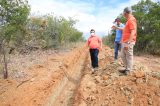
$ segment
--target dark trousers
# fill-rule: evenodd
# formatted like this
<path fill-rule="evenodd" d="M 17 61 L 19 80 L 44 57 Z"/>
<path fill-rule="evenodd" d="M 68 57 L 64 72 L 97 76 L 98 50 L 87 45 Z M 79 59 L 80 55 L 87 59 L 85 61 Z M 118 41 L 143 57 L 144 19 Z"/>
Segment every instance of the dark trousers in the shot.
<path fill-rule="evenodd" d="M 118 41 L 115 41 L 114 44 L 114 59 L 117 60 L 118 58 L 118 51 L 121 45 Z"/>
<path fill-rule="evenodd" d="M 99 50 L 97 49 L 90 49 L 90 54 L 92 67 L 94 68 L 98 67 L 98 56 Z"/>

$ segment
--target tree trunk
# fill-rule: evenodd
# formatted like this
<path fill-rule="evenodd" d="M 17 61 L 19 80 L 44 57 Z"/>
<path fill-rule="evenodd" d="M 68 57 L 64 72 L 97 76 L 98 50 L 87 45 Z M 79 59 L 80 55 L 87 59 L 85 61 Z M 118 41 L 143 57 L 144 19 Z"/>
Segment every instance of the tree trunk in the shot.
<path fill-rule="evenodd" d="M 6 53 L 4 47 L 5 46 L 2 46 L 3 50 L 3 57 L 4 67 L 3 71 L 4 75 L 4 79 L 7 79 L 8 77 L 8 70 L 6 57 Z"/>

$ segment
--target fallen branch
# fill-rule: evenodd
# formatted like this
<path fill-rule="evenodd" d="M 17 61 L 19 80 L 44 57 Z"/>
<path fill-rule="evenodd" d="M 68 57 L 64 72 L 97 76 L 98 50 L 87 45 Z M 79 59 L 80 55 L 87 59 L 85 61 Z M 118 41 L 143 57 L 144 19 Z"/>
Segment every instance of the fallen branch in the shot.
<path fill-rule="evenodd" d="M 23 84 L 31 80 L 32 79 L 27 79 L 29 80 L 22 81 L 19 85 L 18 83 L 17 88 Z"/>

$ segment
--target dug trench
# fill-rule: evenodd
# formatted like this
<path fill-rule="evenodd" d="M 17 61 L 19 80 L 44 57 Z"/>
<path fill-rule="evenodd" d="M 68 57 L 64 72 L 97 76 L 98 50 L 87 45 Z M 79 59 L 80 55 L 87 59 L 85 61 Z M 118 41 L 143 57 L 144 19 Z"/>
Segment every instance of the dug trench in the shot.
<path fill-rule="evenodd" d="M 64 70 L 65 78 L 64 76 L 65 81 L 64 79 L 63 84 L 66 80 L 66 83 L 62 85 L 66 86 L 64 88 L 63 86 L 59 93 L 57 97 L 55 99 L 55 92 L 53 92 L 53 96 L 50 97 L 49 101 L 46 102 L 47 106 L 72 106 L 76 103 L 75 98 L 77 96 L 79 88 L 80 87 L 82 82 L 81 81 L 84 77 L 86 73 L 86 71 L 87 69 L 91 69 L 90 63 L 90 58 L 89 53 L 87 48 L 86 50 L 86 56 L 82 56 L 82 60 L 81 58 L 77 65 L 78 66 L 76 66 L 72 69 L 74 73 L 73 74 L 69 74 L 66 70 Z M 100 67 L 104 69 L 105 68 L 107 63 L 110 61 L 114 62 L 113 61 L 112 56 L 112 51 L 114 51 L 108 48 L 109 47 L 104 47 L 104 50 L 102 51 L 100 51 L 100 57 L 99 55 L 100 59 L 99 57 L 100 63 Z M 92 74 L 91 70 L 89 70 L 88 73 L 88 74 Z"/>
<path fill-rule="evenodd" d="M 56 89 L 54 89 L 54 90 L 50 97 L 49 96 L 49 100 L 44 104 L 47 106 L 71 106 L 73 104 L 73 100 L 75 93 L 76 92 L 78 88 L 80 83 L 83 76 L 83 72 L 86 66 L 86 60 L 88 57 L 88 51 L 84 50 L 86 51 L 82 51 L 85 53 L 82 53 L 77 62 L 76 65 L 74 65 L 71 67 L 72 73 L 69 73 L 69 71 L 64 69 L 64 67 L 61 67 L 62 71 L 63 71 L 64 77 L 62 81 L 61 82 L 60 86 Z"/>
<path fill-rule="evenodd" d="M 0 79 L 0 106 L 54 106 L 65 105 L 69 105 L 73 96 L 75 90 L 81 78 L 82 72 L 85 66 L 85 62 L 88 55 L 88 50 L 83 46 L 78 46 L 80 47 L 76 48 L 70 50 L 66 52 L 62 52 L 57 54 L 50 54 L 45 61 L 40 64 L 37 64 L 32 66 L 23 72 L 27 75 L 26 76 L 25 78 L 21 77 L 14 79 L 15 78 L 10 78 L 6 80 Z M 45 58 L 47 57 L 43 57 L 41 58 Z"/>

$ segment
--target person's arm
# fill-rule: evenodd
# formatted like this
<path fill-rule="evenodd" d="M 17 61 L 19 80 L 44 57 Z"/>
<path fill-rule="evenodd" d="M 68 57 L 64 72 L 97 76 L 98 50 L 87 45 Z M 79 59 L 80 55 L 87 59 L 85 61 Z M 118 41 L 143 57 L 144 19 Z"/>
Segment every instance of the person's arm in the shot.
<path fill-rule="evenodd" d="M 89 42 L 90 44 L 89 40 L 89 38 L 86 43 L 86 46 L 89 47 Z"/>
<path fill-rule="evenodd" d="M 121 36 L 120 44 L 122 44 L 123 34 Z"/>
<path fill-rule="evenodd" d="M 131 31 L 130 36 L 128 40 L 128 43 L 131 43 L 133 41 L 134 35 L 136 32 L 136 26 L 134 21 L 130 21 L 129 25 L 130 31 L 130 33 Z"/>
<path fill-rule="evenodd" d="M 123 25 L 119 27 L 115 26 L 112 27 L 115 29 L 123 30 L 124 29 L 124 25 Z"/>
<path fill-rule="evenodd" d="M 124 42 L 123 41 L 123 29 L 121 32 L 121 38 L 120 43 Z M 123 28 L 124 30 L 125 25 L 123 24 L 121 24 L 121 28 Z"/>
<path fill-rule="evenodd" d="M 88 42 L 86 42 L 85 45 L 86 48 L 88 48 Z"/>
<path fill-rule="evenodd" d="M 99 42 L 100 48 L 98 49 L 102 50 L 102 44 L 103 46 L 102 41 L 99 37 Z"/>
<path fill-rule="evenodd" d="M 131 33 L 129 39 L 127 43 L 130 44 L 133 40 L 135 30 L 131 30 Z M 126 45 L 125 50 L 128 50 L 128 46 L 127 47 Z"/>
<path fill-rule="evenodd" d="M 135 30 L 131 30 L 131 32 L 128 42 L 129 43 L 133 41 L 133 37 L 134 37 Z"/>
<path fill-rule="evenodd" d="M 102 49 L 102 41 L 101 39 L 100 46 L 101 51 Z"/>

